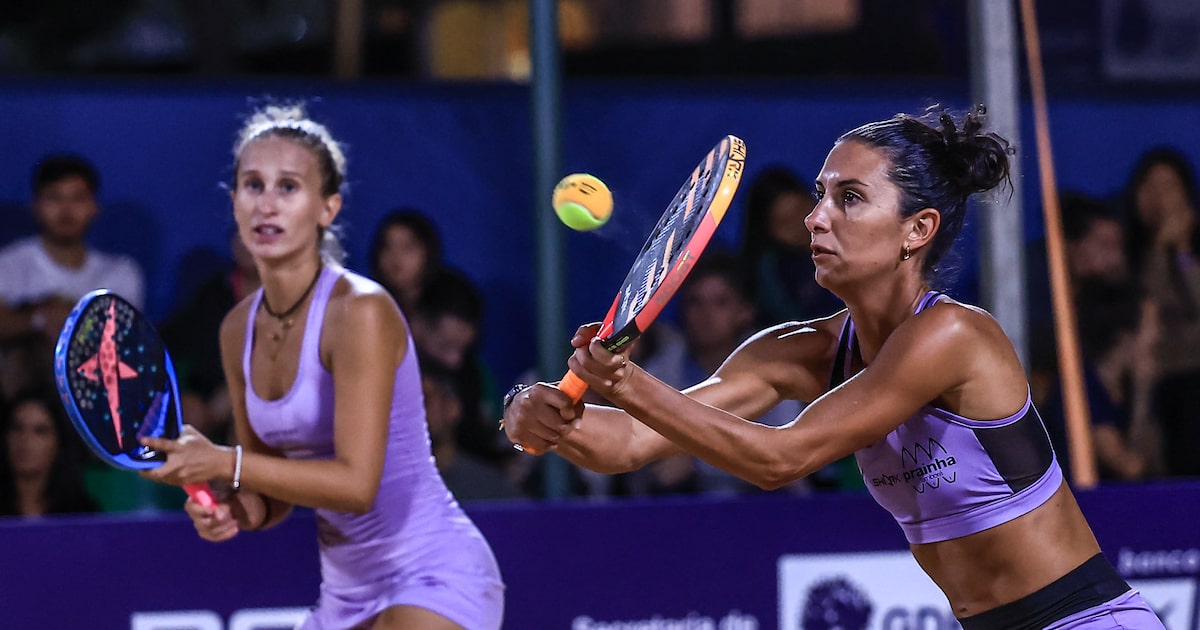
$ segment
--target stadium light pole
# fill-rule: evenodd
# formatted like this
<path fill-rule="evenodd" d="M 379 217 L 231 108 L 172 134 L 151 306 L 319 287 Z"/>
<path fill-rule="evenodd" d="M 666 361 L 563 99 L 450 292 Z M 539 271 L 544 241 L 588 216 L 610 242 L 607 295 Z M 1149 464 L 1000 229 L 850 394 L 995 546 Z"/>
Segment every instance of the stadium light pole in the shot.
<path fill-rule="evenodd" d="M 558 29 L 557 0 L 529 0 L 531 80 L 531 105 L 535 174 L 533 204 L 545 204 L 561 167 L 561 71 Z M 553 378 L 564 370 L 563 328 L 565 320 L 564 301 L 565 289 L 562 232 L 554 214 L 534 207 L 537 248 L 537 310 L 538 370 L 539 378 Z M 562 498 L 568 495 L 568 469 L 565 461 L 552 452 L 543 455 L 545 490 L 546 498 Z"/>
<path fill-rule="evenodd" d="M 986 308 L 994 315 L 1013 343 L 1023 367 L 1030 370 L 1026 304 L 1025 245 L 1022 215 L 1023 209 L 1021 185 L 1020 155 L 1010 163 L 1013 188 L 1010 195 L 1002 192 L 982 202 L 981 275 L 981 294 Z M 986 104 L 989 127 L 1016 144 L 1020 138 L 1019 111 L 1018 36 L 1014 4 L 1006 0 L 972 0 L 967 4 L 971 52 L 971 93 L 973 102 Z"/>

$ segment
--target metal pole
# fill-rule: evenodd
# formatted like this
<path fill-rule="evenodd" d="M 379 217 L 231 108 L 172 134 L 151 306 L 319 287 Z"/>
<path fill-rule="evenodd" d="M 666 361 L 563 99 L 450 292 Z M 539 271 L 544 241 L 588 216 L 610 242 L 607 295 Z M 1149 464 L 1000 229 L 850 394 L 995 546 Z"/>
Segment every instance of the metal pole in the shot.
<path fill-rule="evenodd" d="M 1010 195 L 1003 192 L 981 204 L 983 234 L 981 240 L 981 286 L 984 305 L 996 318 L 1013 342 L 1022 364 L 1029 370 L 1029 358 L 1024 255 L 1025 245 L 1023 230 L 1020 161 L 1016 158 L 1010 162 L 1013 188 Z M 968 6 L 971 48 L 971 84 L 973 101 L 987 106 L 988 124 L 992 130 L 1019 146 L 1019 122 L 1018 39 L 1014 5 L 1006 0 L 971 0 Z"/>
<path fill-rule="evenodd" d="M 563 247 L 561 233 L 553 214 L 544 210 L 560 170 L 561 157 L 560 136 L 561 73 L 558 34 L 557 0 L 529 0 L 532 118 L 535 172 L 534 209 L 537 249 L 538 307 L 538 377 L 545 379 L 557 378 L 565 370 L 564 307 Z M 545 493 L 547 498 L 561 498 L 569 495 L 567 463 L 552 452 L 543 456 Z"/>

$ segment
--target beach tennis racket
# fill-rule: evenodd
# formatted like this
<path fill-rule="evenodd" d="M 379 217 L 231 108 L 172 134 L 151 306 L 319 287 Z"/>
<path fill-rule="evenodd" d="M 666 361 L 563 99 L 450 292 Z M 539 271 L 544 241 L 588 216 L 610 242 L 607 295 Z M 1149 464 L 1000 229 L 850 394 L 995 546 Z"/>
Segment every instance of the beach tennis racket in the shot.
<path fill-rule="evenodd" d="M 141 445 L 142 437 L 177 439 L 183 430 L 176 376 L 171 359 L 156 330 L 146 317 L 127 301 L 114 293 L 102 289 L 88 293 L 79 300 L 65 322 L 56 345 L 54 360 L 56 386 L 71 421 L 85 443 L 104 462 L 117 468 L 138 471 L 156 468 L 166 460 L 166 454 Z M 212 490 L 206 483 L 184 485 L 184 489 L 193 500 L 209 508 L 217 505 Z"/>
<path fill-rule="evenodd" d="M 598 336 L 609 351 L 617 352 L 639 337 L 660 313 L 690 272 L 723 218 L 742 178 L 746 153 L 745 143 L 736 136 L 728 135 L 719 142 L 694 169 L 677 193 L 650 234 L 622 284 L 598 332 Z M 577 403 L 588 389 L 586 383 L 568 370 L 558 386 Z"/>

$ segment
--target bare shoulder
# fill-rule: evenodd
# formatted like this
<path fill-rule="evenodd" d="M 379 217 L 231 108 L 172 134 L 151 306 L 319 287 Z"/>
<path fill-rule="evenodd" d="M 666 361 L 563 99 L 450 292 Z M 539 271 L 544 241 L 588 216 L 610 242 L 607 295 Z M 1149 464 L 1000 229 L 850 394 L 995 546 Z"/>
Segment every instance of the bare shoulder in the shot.
<path fill-rule="evenodd" d="M 830 372 L 841 331 L 848 313 L 844 310 L 831 316 L 811 320 L 787 322 L 764 329 L 752 336 L 738 349 L 727 364 L 741 370 L 750 370 L 771 382 L 778 390 L 790 398 L 810 401 L 824 393 L 828 385 Z"/>
<path fill-rule="evenodd" d="M 1007 346 L 1010 342 L 996 319 L 986 310 L 981 307 L 946 298 L 924 310 L 911 320 L 914 328 L 918 328 L 922 336 L 931 341 L 942 340 L 951 343 L 960 343 L 970 341 L 977 343 L 1001 343 Z"/>
<path fill-rule="evenodd" d="M 376 281 L 356 273 L 345 271 L 331 290 L 327 312 L 327 318 L 340 329 L 360 327 L 360 331 L 378 330 L 379 326 L 389 327 L 396 326 L 403 327 L 398 308 L 390 294 Z"/>

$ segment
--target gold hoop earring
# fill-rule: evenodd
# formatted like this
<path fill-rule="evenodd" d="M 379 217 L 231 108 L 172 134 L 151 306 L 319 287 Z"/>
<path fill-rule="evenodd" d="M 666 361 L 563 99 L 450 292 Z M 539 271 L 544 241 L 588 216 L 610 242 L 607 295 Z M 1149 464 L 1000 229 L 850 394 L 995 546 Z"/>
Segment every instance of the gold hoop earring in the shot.
<path fill-rule="evenodd" d="M 911 258 L 911 253 L 909 244 L 905 244 L 902 253 L 901 260 L 907 260 Z"/>

